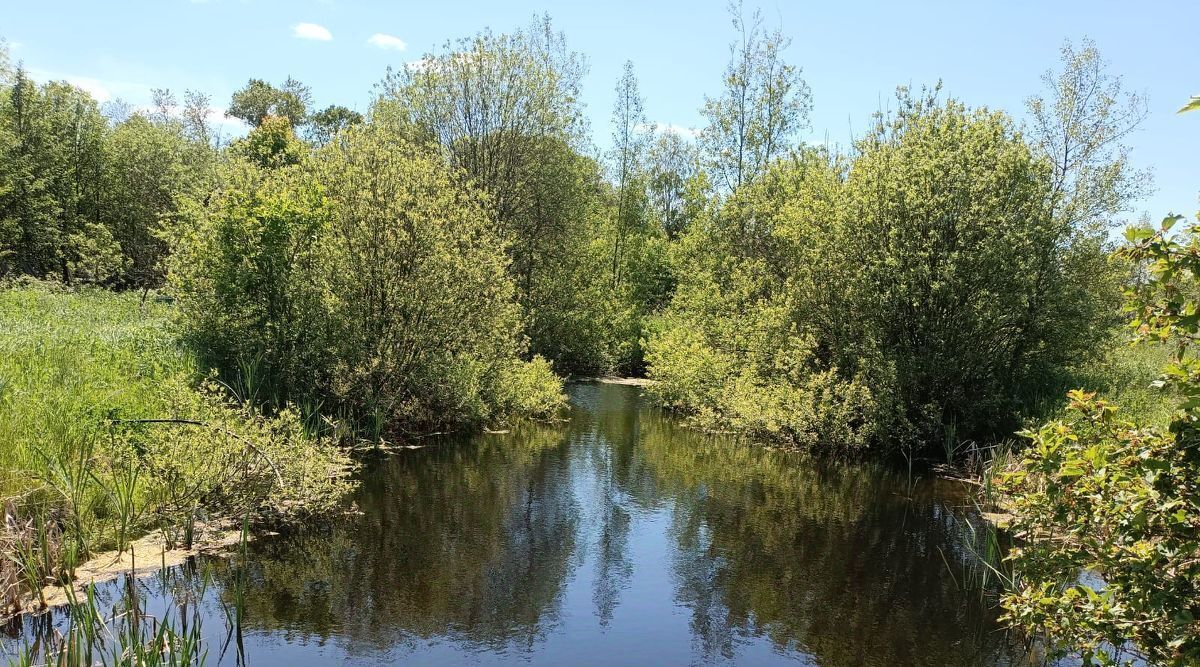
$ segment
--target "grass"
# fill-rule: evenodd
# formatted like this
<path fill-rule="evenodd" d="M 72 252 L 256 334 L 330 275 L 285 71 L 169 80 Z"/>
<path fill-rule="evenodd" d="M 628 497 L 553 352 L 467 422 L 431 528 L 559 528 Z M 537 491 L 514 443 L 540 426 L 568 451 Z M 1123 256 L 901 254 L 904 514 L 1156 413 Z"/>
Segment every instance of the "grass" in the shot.
<path fill-rule="evenodd" d="M 6 587 L 0 602 L 13 603 L 17 590 L 69 576 L 74 564 L 98 549 L 123 549 L 132 538 L 158 528 L 169 536 L 168 544 L 190 546 L 196 523 L 210 517 L 251 515 L 260 518 L 282 519 L 332 507 L 346 489 L 347 455 L 330 439 L 309 434 L 296 411 L 286 408 L 264 416 L 253 403 L 235 401 L 227 390 L 208 378 L 172 331 L 170 306 L 151 299 L 99 290 L 68 291 L 48 285 L 0 290 L 0 490 L 8 524 L 0 550 L 0 586 Z"/>
<path fill-rule="evenodd" d="M 1066 392 L 1074 388 L 1097 393 L 1107 401 L 1118 407 L 1123 417 L 1146 426 L 1165 426 L 1168 422 L 1175 404 L 1173 399 L 1151 385 L 1162 373 L 1170 358 L 1170 350 L 1166 345 L 1148 342 L 1135 344 L 1128 343 L 1129 333 L 1122 330 L 1115 336 L 1111 346 L 1105 353 L 1068 370 L 1053 392 L 1048 393 L 1046 403 L 1034 412 L 1036 418 L 1030 420 L 1030 426 L 1061 417 L 1067 407 Z"/>

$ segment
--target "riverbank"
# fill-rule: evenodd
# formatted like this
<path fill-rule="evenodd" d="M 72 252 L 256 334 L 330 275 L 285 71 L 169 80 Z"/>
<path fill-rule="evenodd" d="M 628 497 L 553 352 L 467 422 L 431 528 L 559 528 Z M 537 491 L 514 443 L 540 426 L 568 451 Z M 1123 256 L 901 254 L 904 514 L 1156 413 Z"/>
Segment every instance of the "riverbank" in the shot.
<path fill-rule="evenodd" d="M 0 290 L 0 498 L 4 503 L 5 523 L 0 539 L 0 616 L 25 607 L 32 593 L 38 607 L 50 602 L 37 592 L 47 585 L 76 578 L 97 555 L 109 551 L 125 555 L 149 534 L 169 553 L 186 553 L 201 547 L 197 529 L 229 517 L 252 517 L 255 523 L 286 522 L 331 510 L 350 487 L 351 459 L 336 443 L 308 429 L 299 414 L 290 408 L 268 416 L 207 375 L 172 332 L 169 306 L 138 295 L 36 285 Z"/>

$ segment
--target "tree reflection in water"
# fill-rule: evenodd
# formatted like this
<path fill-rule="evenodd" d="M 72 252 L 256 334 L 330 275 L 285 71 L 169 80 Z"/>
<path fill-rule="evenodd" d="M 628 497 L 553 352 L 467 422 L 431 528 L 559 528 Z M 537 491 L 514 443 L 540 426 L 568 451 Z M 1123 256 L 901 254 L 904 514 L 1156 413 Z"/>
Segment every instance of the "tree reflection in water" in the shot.
<path fill-rule="evenodd" d="M 506 664 L 681 664 L 723 662 L 840 665 L 1012 665 L 1016 651 L 994 621 L 995 611 L 982 591 L 966 586 L 962 572 L 971 562 L 965 522 L 974 520 L 959 489 L 950 483 L 920 482 L 910 495 L 904 477 L 876 464 L 828 462 L 695 433 L 642 402 L 635 387 L 583 384 L 572 387 L 573 412 L 567 424 L 521 426 L 510 433 L 442 441 L 367 465 L 354 500 L 358 512 L 325 526 L 255 542 L 250 558 L 245 621 L 249 664 L 322 664 L 338 659 L 371 662 Z"/>

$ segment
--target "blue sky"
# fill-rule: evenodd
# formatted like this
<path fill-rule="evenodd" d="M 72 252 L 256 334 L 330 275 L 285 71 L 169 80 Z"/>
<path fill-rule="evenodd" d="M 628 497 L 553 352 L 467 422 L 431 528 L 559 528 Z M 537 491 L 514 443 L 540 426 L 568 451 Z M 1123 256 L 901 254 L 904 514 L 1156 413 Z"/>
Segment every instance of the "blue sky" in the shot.
<path fill-rule="evenodd" d="M 586 54 L 590 64 L 584 96 L 597 144 L 607 145 L 614 84 L 626 59 L 634 61 L 651 122 L 682 127 L 697 127 L 704 94 L 717 94 L 732 34 L 724 1 L 462 2 L 373 2 L 350 0 L 147 0 L 112 2 L 0 0 L 0 34 L 37 78 L 65 78 L 105 96 L 145 105 L 151 86 L 208 91 L 219 108 L 251 76 L 278 82 L 290 74 L 312 86 L 317 105 L 340 103 L 364 111 L 387 65 L 400 66 L 450 38 L 468 35 L 486 26 L 500 32 L 525 24 L 535 12 L 549 11 L 573 48 Z M 1136 165 L 1153 168 L 1157 192 L 1137 206 L 1157 218 L 1169 211 L 1195 213 L 1200 185 L 1200 113 L 1180 116 L 1173 113 L 1193 94 L 1200 94 L 1200 2 L 1011 1 L 913 2 L 784 2 L 764 0 L 760 4 L 769 25 L 779 25 L 793 40 L 787 56 L 802 68 L 813 93 L 812 128 L 802 139 L 843 144 L 867 126 L 871 112 L 887 105 L 895 86 L 943 83 L 946 91 L 967 103 L 1005 109 L 1021 117 L 1024 98 L 1040 89 L 1039 74 L 1056 64 L 1062 40 L 1091 37 L 1129 87 L 1147 95 L 1151 116 L 1130 140 Z"/>

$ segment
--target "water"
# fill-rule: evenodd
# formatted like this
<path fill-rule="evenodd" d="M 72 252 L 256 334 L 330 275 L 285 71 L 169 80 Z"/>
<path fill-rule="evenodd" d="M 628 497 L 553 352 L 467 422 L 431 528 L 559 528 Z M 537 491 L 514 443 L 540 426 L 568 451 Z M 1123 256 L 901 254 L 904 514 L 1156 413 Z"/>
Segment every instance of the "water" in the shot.
<path fill-rule="evenodd" d="M 978 525 L 959 484 L 929 479 L 911 485 L 905 475 L 879 465 L 833 463 L 695 433 L 647 404 L 634 387 L 582 383 L 571 388 L 571 421 L 555 427 L 526 426 L 511 433 L 437 442 L 369 464 L 353 500 L 359 512 L 324 526 L 254 542 L 246 563 L 241 653 L 250 665 L 402 664 L 407 665 L 941 665 L 948 666 L 1026 664 L 996 621 L 995 599 L 981 593 L 971 548 L 971 525 Z M 210 664 L 236 664 L 240 655 L 225 612 L 233 605 L 236 562 L 207 560 L 137 584 L 153 613 L 162 613 L 209 571 L 214 582 L 183 607 L 203 618 Z M 27 622 L 12 634 L 28 638 L 39 624 Z M 115 583 L 100 591 L 110 601 L 121 594 Z"/>

